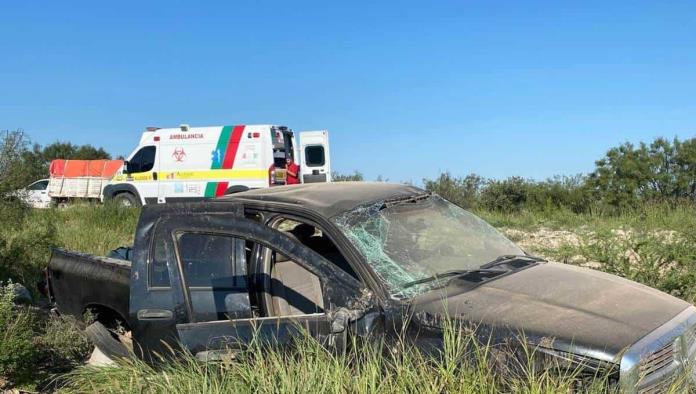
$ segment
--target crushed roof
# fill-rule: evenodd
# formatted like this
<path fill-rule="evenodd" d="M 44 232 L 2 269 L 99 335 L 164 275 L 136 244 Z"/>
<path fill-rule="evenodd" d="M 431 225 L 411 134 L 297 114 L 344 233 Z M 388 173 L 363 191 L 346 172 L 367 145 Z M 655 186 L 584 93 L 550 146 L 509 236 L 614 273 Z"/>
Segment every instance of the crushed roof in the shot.
<path fill-rule="evenodd" d="M 424 193 L 422 189 L 411 185 L 374 182 L 333 182 L 331 183 L 317 183 L 276 187 L 252 190 L 218 198 L 217 201 L 248 200 L 290 204 L 299 206 L 315 211 L 328 218 L 336 216 L 363 205 L 389 199 L 408 197 Z"/>

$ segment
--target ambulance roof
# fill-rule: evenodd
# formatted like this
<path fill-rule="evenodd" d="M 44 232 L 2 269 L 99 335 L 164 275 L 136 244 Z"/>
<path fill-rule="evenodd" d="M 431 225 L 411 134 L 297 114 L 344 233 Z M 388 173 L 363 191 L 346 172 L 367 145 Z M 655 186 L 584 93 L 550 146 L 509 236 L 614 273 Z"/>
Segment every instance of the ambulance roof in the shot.
<path fill-rule="evenodd" d="M 218 131 L 224 127 L 233 127 L 239 125 L 217 125 L 215 126 L 188 126 L 187 130 L 182 130 L 181 126 L 177 127 L 158 128 L 154 128 L 151 130 L 146 130 L 142 132 L 147 135 L 153 134 L 166 133 L 177 133 L 195 131 Z M 276 125 L 266 124 L 245 124 L 244 127 L 260 128 L 281 127 Z"/>
<path fill-rule="evenodd" d="M 226 201 L 239 200 L 250 200 L 297 205 L 314 211 L 328 218 L 334 217 L 363 205 L 384 200 L 414 196 L 425 192 L 417 187 L 408 185 L 373 182 L 335 182 L 333 183 L 318 183 L 288 186 L 282 186 L 248 191 L 222 197 L 216 200 Z"/>

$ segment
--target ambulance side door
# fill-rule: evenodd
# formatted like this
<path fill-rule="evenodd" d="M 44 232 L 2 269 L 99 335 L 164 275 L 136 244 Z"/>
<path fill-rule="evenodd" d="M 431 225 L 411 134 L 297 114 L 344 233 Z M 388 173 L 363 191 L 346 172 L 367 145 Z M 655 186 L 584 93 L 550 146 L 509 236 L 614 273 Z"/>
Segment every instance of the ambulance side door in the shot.
<path fill-rule="evenodd" d="M 331 166 L 330 157 L 329 134 L 325 129 L 321 131 L 308 131 L 300 132 L 300 144 L 299 148 L 300 158 L 300 170 L 302 183 L 310 183 L 331 182 Z"/>

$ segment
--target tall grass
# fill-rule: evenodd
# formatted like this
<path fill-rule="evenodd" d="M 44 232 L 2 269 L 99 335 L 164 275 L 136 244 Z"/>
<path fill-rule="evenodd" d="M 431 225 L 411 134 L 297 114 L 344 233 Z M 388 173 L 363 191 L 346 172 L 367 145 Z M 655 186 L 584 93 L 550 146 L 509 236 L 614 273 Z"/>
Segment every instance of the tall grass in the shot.
<path fill-rule="evenodd" d="M 336 353 L 326 350 L 315 340 L 305 337 L 298 340 L 290 350 L 282 350 L 254 342 L 241 361 L 228 361 L 217 363 L 201 363 L 191 356 L 184 356 L 179 361 L 153 367 L 135 359 L 122 360 L 115 366 L 103 368 L 82 367 L 62 378 L 62 391 L 69 393 L 99 392 L 104 393 L 270 393 L 492 393 L 502 392 L 538 394 L 571 392 L 606 393 L 615 391 L 610 371 L 600 371 L 588 377 L 581 374 L 581 368 L 568 368 L 551 361 L 542 364 L 536 361 L 539 355 L 534 348 L 523 348 L 523 352 L 503 354 L 503 349 L 494 354 L 492 348 L 478 343 L 472 335 L 462 334 L 453 324 L 445 327 L 442 351 L 433 355 L 417 350 L 403 340 L 388 345 L 383 341 L 372 343 L 354 341 L 348 352 Z M 519 367 L 514 374 L 504 373 L 495 365 L 503 359 Z"/>
<path fill-rule="evenodd" d="M 0 390 L 2 386 L 2 379 L 17 383 L 22 383 L 30 379 L 32 374 L 32 368 L 38 357 L 38 352 L 33 342 L 33 334 L 36 318 L 35 314 L 26 307 L 15 306 L 13 302 L 14 294 L 14 286 L 10 284 L 5 285 L 0 282 Z"/>
<path fill-rule="evenodd" d="M 40 218 L 49 218 L 55 223 L 56 233 L 56 245 L 67 249 L 100 255 L 105 255 L 110 251 L 120 246 L 132 245 L 135 229 L 139 214 L 139 209 L 119 207 L 112 204 L 101 205 L 87 204 L 74 204 L 65 209 L 35 210 L 33 214 Z"/>

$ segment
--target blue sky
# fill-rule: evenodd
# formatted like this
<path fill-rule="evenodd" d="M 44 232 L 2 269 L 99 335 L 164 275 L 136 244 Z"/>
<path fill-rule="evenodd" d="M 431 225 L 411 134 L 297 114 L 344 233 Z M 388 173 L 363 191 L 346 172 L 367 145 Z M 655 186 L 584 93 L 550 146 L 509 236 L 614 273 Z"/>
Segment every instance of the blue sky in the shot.
<path fill-rule="evenodd" d="M 285 124 L 296 130 L 330 129 L 334 169 L 343 172 L 361 170 L 369 179 L 381 175 L 395 181 L 419 181 L 446 169 L 458 175 L 473 172 L 490 177 L 517 175 L 539 179 L 558 174 L 586 173 L 608 148 L 622 142 L 648 140 L 658 136 L 692 138 L 696 133 L 696 3 L 620 2 L 359 2 L 119 2 L 101 5 L 96 2 L 5 2 L 0 13 L 0 129 L 24 128 L 36 142 L 44 144 L 59 140 L 103 146 L 113 154 L 129 154 L 145 126 L 207 125 L 268 123 Z"/>

